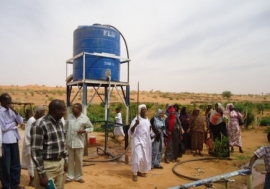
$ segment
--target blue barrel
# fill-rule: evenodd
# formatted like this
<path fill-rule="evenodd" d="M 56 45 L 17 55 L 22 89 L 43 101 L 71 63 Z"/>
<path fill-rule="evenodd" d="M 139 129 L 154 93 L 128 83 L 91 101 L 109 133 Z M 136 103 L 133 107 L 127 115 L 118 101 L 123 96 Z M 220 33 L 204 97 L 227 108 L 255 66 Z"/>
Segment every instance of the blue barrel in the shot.
<path fill-rule="evenodd" d="M 83 52 L 94 53 L 102 53 L 113 54 L 120 57 L 120 35 L 118 31 L 110 27 L 97 24 L 90 26 L 79 26 L 74 32 L 73 56 L 77 55 Z M 120 81 L 120 61 L 119 59 L 90 55 L 85 55 L 85 79 L 100 80 L 108 80 L 108 76 L 110 76 L 112 81 Z M 83 56 L 74 60 L 73 65 L 73 79 L 74 81 L 83 79 Z"/>

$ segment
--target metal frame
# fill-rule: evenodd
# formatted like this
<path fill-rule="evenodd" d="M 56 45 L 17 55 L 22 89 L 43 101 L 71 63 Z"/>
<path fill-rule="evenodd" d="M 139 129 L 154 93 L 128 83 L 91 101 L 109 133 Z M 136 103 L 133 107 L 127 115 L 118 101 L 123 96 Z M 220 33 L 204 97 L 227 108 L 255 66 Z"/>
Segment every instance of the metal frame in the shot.
<path fill-rule="evenodd" d="M 248 169 L 240 169 L 235 171 L 226 173 L 203 179 L 192 182 L 185 184 L 180 185 L 168 188 L 169 189 L 186 189 L 195 187 L 199 186 L 204 185 L 208 188 L 216 188 L 211 184 L 214 183 L 215 181 L 226 180 L 228 178 L 240 175 L 248 175 L 248 189 L 251 189 L 252 187 L 250 182 L 252 175 L 251 176 L 251 171 Z"/>
<path fill-rule="evenodd" d="M 130 59 L 125 59 L 115 55 L 106 53 L 93 53 L 83 52 L 71 58 L 66 61 L 66 76 L 67 80 L 66 87 L 66 91 L 67 113 L 68 116 L 71 104 L 81 89 L 83 90 L 82 103 L 83 109 L 83 113 L 87 115 L 87 108 L 91 103 L 94 97 L 88 103 L 87 94 L 87 87 L 93 87 L 96 91 L 94 95 L 98 94 L 105 106 L 105 111 L 104 115 L 106 125 L 105 132 L 105 146 L 104 151 L 106 152 L 107 148 L 108 132 L 108 120 L 109 102 L 109 98 L 110 91 L 111 86 L 116 89 L 120 97 L 121 96 L 117 88 L 120 87 L 125 100 L 121 99 L 125 105 L 126 109 L 126 121 L 125 119 L 126 126 L 129 122 L 129 116 L 130 107 L 129 109 L 130 103 L 130 97 L 129 74 L 129 65 Z M 85 65 L 86 67 L 85 56 L 90 55 L 102 57 L 106 57 L 124 60 L 119 63 L 121 64 L 126 63 L 128 64 L 127 69 L 127 81 L 121 81 L 117 82 L 108 80 L 93 80 L 85 78 Z M 73 61 L 79 57 L 83 57 L 83 76 L 82 80 L 73 81 L 72 76 L 68 76 L 68 65 L 73 63 Z M 75 97 L 71 100 L 72 89 L 74 85 L 75 86 L 79 87 L 79 91 L 76 93 Z M 101 87 L 104 88 L 105 94 L 103 100 L 98 93 L 98 91 Z M 88 155 L 87 147 L 83 154 Z M 98 89 L 94 88 L 98 86 Z"/>

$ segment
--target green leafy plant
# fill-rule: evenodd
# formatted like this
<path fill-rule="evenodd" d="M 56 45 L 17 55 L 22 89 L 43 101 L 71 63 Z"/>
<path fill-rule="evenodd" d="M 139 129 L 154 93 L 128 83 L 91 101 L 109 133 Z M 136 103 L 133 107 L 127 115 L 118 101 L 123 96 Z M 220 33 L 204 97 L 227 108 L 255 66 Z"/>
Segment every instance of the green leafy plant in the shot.
<path fill-rule="evenodd" d="M 216 155 L 218 159 L 222 159 L 222 158 L 226 157 L 229 151 L 228 142 L 229 142 L 229 138 L 224 136 L 223 134 L 221 137 L 221 140 L 217 139 L 214 141 L 215 155 Z"/>
<path fill-rule="evenodd" d="M 262 126 L 266 126 L 270 125 L 270 117 L 263 117 L 262 119 L 261 117 L 260 124 Z"/>

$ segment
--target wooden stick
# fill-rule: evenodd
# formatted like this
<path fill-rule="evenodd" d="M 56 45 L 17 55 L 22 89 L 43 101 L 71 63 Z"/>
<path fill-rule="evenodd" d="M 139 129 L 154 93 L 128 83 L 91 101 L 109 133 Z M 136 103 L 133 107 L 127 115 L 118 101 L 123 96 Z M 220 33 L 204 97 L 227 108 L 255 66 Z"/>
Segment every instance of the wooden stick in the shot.
<path fill-rule="evenodd" d="M 138 80 L 137 91 L 137 120 L 139 120 L 139 114 L 138 110 L 139 102 L 139 82 Z"/>

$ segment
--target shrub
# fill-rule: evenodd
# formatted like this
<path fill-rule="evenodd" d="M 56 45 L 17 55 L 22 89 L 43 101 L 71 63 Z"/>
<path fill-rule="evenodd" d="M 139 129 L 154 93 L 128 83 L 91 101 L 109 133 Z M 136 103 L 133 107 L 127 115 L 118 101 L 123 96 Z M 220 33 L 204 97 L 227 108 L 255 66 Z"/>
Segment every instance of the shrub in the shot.
<path fill-rule="evenodd" d="M 54 100 L 54 97 L 49 97 L 48 100 L 50 101 Z"/>
<path fill-rule="evenodd" d="M 228 98 L 229 99 L 232 95 L 231 91 L 224 91 L 223 93 L 222 91 L 222 95 L 224 98 Z"/>
<path fill-rule="evenodd" d="M 263 117 L 262 119 L 261 117 L 260 125 L 263 126 L 269 126 L 270 124 L 270 117 Z"/>
<path fill-rule="evenodd" d="M 244 121 L 246 123 L 244 124 L 246 128 L 250 125 L 251 125 L 255 118 L 254 114 L 252 110 L 253 109 L 248 108 L 246 112 L 248 114 L 244 115 L 245 119 Z"/>
<path fill-rule="evenodd" d="M 270 131 L 270 126 L 267 126 L 266 131 L 265 129 L 265 133 L 269 133 Z"/>
<path fill-rule="evenodd" d="M 222 158 L 226 157 L 229 151 L 228 145 L 229 141 L 229 138 L 222 135 L 222 137 L 221 141 L 217 139 L 214 141 L 215 155 L 216 155 L 218 159 L 222 159 Z"/>

